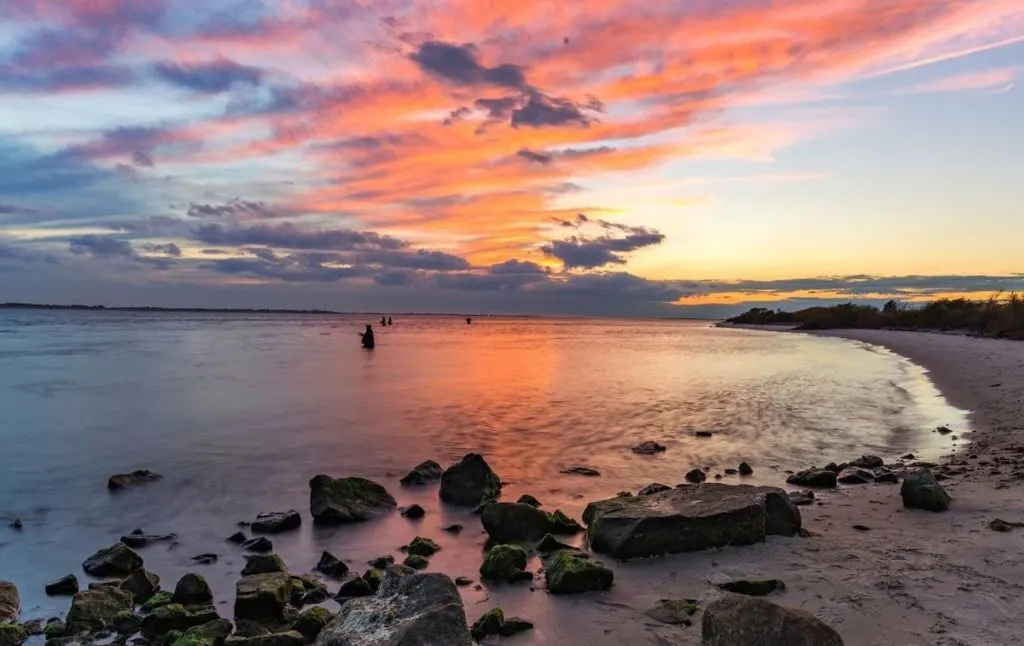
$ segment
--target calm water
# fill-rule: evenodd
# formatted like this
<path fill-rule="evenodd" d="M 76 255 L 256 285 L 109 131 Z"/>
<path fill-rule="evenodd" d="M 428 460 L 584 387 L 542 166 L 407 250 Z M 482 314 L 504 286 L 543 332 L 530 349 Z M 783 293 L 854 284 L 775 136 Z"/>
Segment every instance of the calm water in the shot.
<path fill-rule="evenodd" d="M 397 317 L 394 327 L 377 330 L 377 350 L 362 351 L 356 333 L 369 317 L 91 313 L 0 311 L 0 519 L 0 575 L 21 587 L 25 618 L 65 612 L 68 600 L 43 597 L 43 583 L 79 569 L 82 559 L 134 528 L 178 534 L 178 544 L 143 548 L 147 566 L 162 576 L 166 588 L 188 569 L 204 572 L 226 605 L 244 558 L 223 539 L 259 512 L 297 508 L 308 518 L 308 478 L 318 473 L 367 476 L 386 484 L 402 505 L 418 502 L 429 510 L 426 519 L 415 524 L 397 515 L 355 527 L 316 530 L 307 522 L 299 532 L 271 538 L 294 572 L 309 571 L 324 548 L 360 567 L 371 557 L 393 552 L 418 533 L 435 538 L 445 548 L 432 560 L 432 569 L 475 577 L 483 538 L 477 520 L 438 505 L 435 488 L 402 490 L 396 478 L 424 458 L 448 464 L 470 450 L 483 453 L 507 483 L 506 499 L 528 492 L 577 516 L 587 501 L 659 481 L 673 486 L 695 465 L 721 470 L 746 460 L 755 467 L 754 482 L 782 485 L 785 470 L 871 452 L 893 457 L 908 451 L 937 457 L 950 443 L 929 431 L 940 423 L 965 428 L 964 413 L 947 405 L 917 366 L 887 351 L 836 339 L 712 328 L 708 323 L 498 319 L 477 319 L 471 327 L 455 317 Z M 539 626 L 523 643 L 572 643 L 543 617 L 587 602 L 557 599 L 522 589 L 491 591 L 508 611 L 533 618 Z M 104 486 L 109 474 L 148 467 L 166 475 L 157 483 L 111 496 Z M 647 439 L 660 441 L 669 451 L 653 458 L 631 454 L 629 446 Z M 559 475 L 559 470 L 576 464 L 596 467 L 604 476 L 591 479 Z M 478 604 L 489 591 L 466 591 L 470 620 L 486 609 Z M 192 566 L 189 558 L 204 551 L 221 554 L 215 566 Z M 452 521 L 468 527 L 459 538 L 438 531 Z M 26 524 L 20 533 L 6 527 L 14 516 Z M 694 438 L 695 430 L 713 431 L 711 439 Z"/>

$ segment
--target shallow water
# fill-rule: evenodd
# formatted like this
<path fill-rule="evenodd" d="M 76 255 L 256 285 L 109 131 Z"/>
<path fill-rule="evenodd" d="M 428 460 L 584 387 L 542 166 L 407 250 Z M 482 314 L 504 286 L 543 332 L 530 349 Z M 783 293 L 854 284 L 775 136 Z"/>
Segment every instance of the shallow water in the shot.
<path fill-rule="evenodd" d="M 411 490 L 399 487 L 397 477 L 425 458 L 448 464 L 470 451 L 482 452 L 506 483 L 505 500 L 526 492 L 577 517 L 586 502 L 657 481 L 674 486 L 695 465 L 717 472 L 746 460 L 756 469 L 750 482 L 781 485 L 786 470 L 872 452 L 890 458 L 909 452 L 933 458 L 950 449 L 951 441 L 929 431 L 941 423 L 966 430 L 965 413 L 946 404 L 918 366 L 883 349 L 831 338 L 715 328 L 704 322 L 606 321 L 480 318 L 468 327 L 461 318 L 395 317 L 395 326 L 377 329 L 377 350 L 362 351 L 356 333 L 370 317 L 0 311 L 0 519 L 0 577 L 19 584 L 26 618 L 66 612 L 67 598 L 47 599 L 42 584 L 72 571 L 79 575 L 82 559 L 138 526 L 152 533 L 176 532 L 179 542 L 141 549 L 148 568 L 161 575 L 167 588 L 187 570 L 206 574 L 227 616 L 243 556 L 223 539 L 259 512 L 298 508 L 306 521 L 301 530 L 270 538 L 293 572 L 308 572 L 326 548 L 360 569 L 370 557 L 392 552 L 419 533 L 443 545 L 430 568 L 475 578 L 484 539 L 477 519 L 458 509 L 439 507 L 435 487 Z M 354 527 L 315 530 L 308 521 L 308 479 L 318 473 L 367 476 L 387 485 L 402 506 L 416 502 L 427 508 L 427 518 L 415 523 L 396 515 Z M 488 594 L 509 612 L 536 620 L 538 629 L 516 643 L 575 643 L 585 638 L 553 618 L 597 602 L 593 598 L 559 599 L 525 587 L 465 592 L 471 621 L 489 607 Z M 112 495 L 104 487 L 109 474 L 148 467 L 165 475 L 162 481 Z M 628 448 L 644 439 L 662 442 L 669 450 L 657 456 L 635 456 Z M 600 478 L 567 477 L 558 471 L 577 464 L 598 468 Z M 189 558 L 205 551 L 221 555 L 214 566 L 194 566 Z M 453 521 L 468 527 L 458 538 L 439 531 Z M 615 566 L 625 582 L 642 565 Z M 6 526 L 16 516 L 25 522 L 20 533 Z M 714 432 L 712 438 L 695 438 L 697 429 Z M 630 593 L 619 585 L 609 598 Z"/>

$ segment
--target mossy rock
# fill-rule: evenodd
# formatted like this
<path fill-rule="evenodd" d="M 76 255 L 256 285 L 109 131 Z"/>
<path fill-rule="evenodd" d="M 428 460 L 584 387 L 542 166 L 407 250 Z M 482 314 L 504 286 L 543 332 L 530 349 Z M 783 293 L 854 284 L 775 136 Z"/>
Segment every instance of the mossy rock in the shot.
<path fill-rule="evenodd" d="M 372 592 L 376 593 L 384 579 L 385 575 L 385 571 L 377 568 L 370 568 L 364 573 L 362 578 L 367 582 Z"/>
<path fill-rule="evenodd" d="M 549 525 L 549 529 L 548 533 L 553 534 L 575 534 L 580 532 L 584 529 L 578 522 L 564 514 L 561 510 L 557 510 L 548 514 Z"/>
<path fill-rule="evenodd" d="M 533 577 L 530 573 L 526 572 L 527 557 L 523 548 L 517 545 L 496 545 L 488 551 L 480 568 L 481 577 L 485 579 L 503 581 L 511 583 Z"/>
<path fill-rule="evenodd" d="M 147 613 L 152 611 L 160 607 L 165 606 L 171 603 L 173 598 L 173 593 L 170 591 L 163 591 L 157 593 L 142 605 L 141 610 Z"/>
<path fill-rule="evenodd" d="M 548 590 L 553 594 L 570 594 L 608 590 L 613 584 L 614 575 L 612 571 L 598 562 L 592 561 L 575 553 L 567 551 L 560 551 L 546 565 L 545 576 Z"/>
<path fill-rule="evenodd" d="M 504 620 L 499 630 L 499 634 L 504 637 L 508 637 L 523 632 L 534 629 L 533 623 L 524 619 L 517 617 L 511 617 Z"/>
<path fill-rule="evenodd" d="M 115 616 L 110 623 L 110 626 L 116 630 L 119 635 L 131 635 L 139 631 L 143 617 L 131 611 L 122 611 Z"/>
<path fill-rule="evenodd" d="M 403 562 L 404 565 L 413 569 L 418 570 L 426 569 L 429 565 L 429 560 L 423 556 L 415 554 L 410 554 Z"/>
<path fill-rule="evenodd" d="M 67 634 L 67 626 L 63 620 L 56 619 L 46 624 L 43 633 L 47 640 L 62 637 Z"/>
<path fill-rule="evenodd" d="M 306 640 L 310 642 L 314 641 L 321 631 L 334 617 L 333 613 L 322 607 L 317 606 L 308 609 L 299 616 L 294 625 L 294 629 L 300 633 Z"/>
<path fill-rule="evenodd" d="M 252 554 L 246 556 L 246 564 L 241 572 L 242 576 L 273 573 L 279 572 L 284 573 L 288 573 L 288 568 L 280 556 L 274 553 L 267 554 Z"/>
<path fill-rule="evenodd" d="M 649 617 L 663 623 L 688 626 L 692 624 L 691 617 L 700 610 L 697 600 L 691 599 L 660 599 L 656 605 L 644 612 Z"/>
<path fill-rule="evenodd" d="M 430 539 L 417 536 L 409 543 L 407 550 L 408 554 L 426 557 L 431 556 L 442 548 L 437 543 Z"/>
<path fill-rule="evenodd" d="M 306 575 L 299 575 L 292 578 L 292 604 L 299 607 L 324 601 L 330 597 L 330 595 L 325 585 L 314 577 Z"/>
<path fill-rule="evenodd" d="M 316 475 L 310 482 L 310 510 L 315 523 L 333 525 L 365 521 L 392 511 L 397 507 L 397 502 L 383 486 L 364 478 L 352 477 L 335 479 L 325 475 Z"/>
<path fill-rule="evenodd" d="M 188 629 L 173 641 L 172 646 L 222 646 L 233 630 L 233 624 L 228 619 L 218 619 Z"/>
<path fill-rule="evenodd" d="M 373 593 L 369 583 L 361 577 L 357 577 L 344 582 L 341 586 L 335 598 L 340 603 L 353 598 L 371 596 Z"/>
<path fill-rule="evenodd" d="M 174 631 L 185 631 L 190 628 L 204 624 L 219 619 L 215 610 L 211 607 L 200 608 L 191 611 L 180 604 L 173 603 L 156 609 L 148 615 L 143 616 L 140 629 L 143 634 L 150 635 L 161 635 Z"/>
<path fill-rule="evenodd" d="M 504 614 L 501 608 L 494 608 L 483 615 L 475 622 L 471 628 L 471 634 L 474 640 L 479 642 L 483 641 L 486 637 L 499 634 L 501 627 L 504 622 Z"/>
<path fill-rule="evenodd" d="M 80 591 L 73 596 L 71 606 L 67 616 L 68 633 L 73 634 L 95 632 L 111 626 L 113 620 L 119 613 L 133 610 L 133 602 L 132 595 L 128 592 L 118 588 L 105 586 L 90 590 Z"/>
<path fill-rule="evenodd" d="M 293 593 L 292 577 L 284 573 L 269 573 L 243 577 L 236 582 L 236 591 L 234 613 L 235 619 L 248 619 L 265 623 L 280 623 L 284 618 L 284 611 Z"/>
<path fill-rule="evenodd" d="M 16 624 L 8 623 L 0 624 L 0 646 L 19 646 L 29 638 L 28 632 L 23 627 Z"/>

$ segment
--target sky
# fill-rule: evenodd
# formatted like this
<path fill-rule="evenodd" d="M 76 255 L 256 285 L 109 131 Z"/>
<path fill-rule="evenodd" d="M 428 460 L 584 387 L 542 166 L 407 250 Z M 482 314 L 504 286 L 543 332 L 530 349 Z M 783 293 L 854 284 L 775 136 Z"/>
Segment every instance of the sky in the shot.
<path fill-rule="evenodd" d="M 1016 0 L 575 0 L 0 0 L 0 300 L 84 304 L 627 316 L 720 316 L 761 305 L 791 309 L 817 303 L 976 297 L 1024 289 L 1024 121 L 1024 4 Z"/>

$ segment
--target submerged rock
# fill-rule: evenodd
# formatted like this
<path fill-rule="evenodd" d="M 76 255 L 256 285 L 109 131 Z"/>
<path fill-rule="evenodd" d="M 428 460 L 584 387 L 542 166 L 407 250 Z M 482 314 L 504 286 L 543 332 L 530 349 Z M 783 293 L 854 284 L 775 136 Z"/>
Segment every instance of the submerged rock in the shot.
<path fill-rule="evenodd" d="M 192 557 L 191 560 L 197 564 L 202 565 L 211 565 L 216 563 L 219 558 L 217 554 L 213 553 L 203 553 Z"/>
<path fill-rule="evenodd" d="M 502 486 L 500 479 L 480 454 L 470 453 L 463 457 L 461 461 L 445 470 L 442 475 L 439 494 L 442 501 L 450 504 L 470 507 L 479 505 L 487 501 L 496 499 L 500 493 Z"/>
<path fill-rule="evenodd" d="M 823 469 L 811 468 L 789 476 L 786 481 L 787 483 L 799 486 L 819 488 L 835 488 L 837 485 L 837 471 L 828 469 Z"/>
<path fill-rule="evenodd" d="M 666 447 L 655 441 L 646 441 L 631 447 L 631 451 L 636 454 L 643 455 L 652 455 L 666 451 Z"/>
<path fill-rule="evenodd" d="M 471 646 L 473 642 L 466 619 L 463 604 L 455 585 L 447 575 L 436 573 L 413 573 L 403 568 L 392 568 L 388 572 L 376 596 L 351 600 L 344 604 L 336 618 L 321 631 L 316 641 L 316 646 L 398 646 L 404 644 L 433 644 L 449 646 Z"/>
<path fill-rule="evenodd" d="M 645 611 L 645 615 L 659 622 L 675 625 L 692 625 L 692 616 L 699 611 L 699 606 L 696 600 L 690 599 L 660 599 L 655 606 Z"/>
<path fill-rule="evenodd" d="M 247 540 L 246 535 L 240 531 L 233 534 L 226 539 L 226 541 L 240 545 L 244 544 Z"/>
<path fill-rule="evenodd" d="M 141 604 L 150 599 L 159 589 L 160 576 L 143 568 L 139 568 L 119 583 L 120 588 L 132 594 L 134 603 Z"/>
<path fill-rule="evenodd" d="M 287 567 L 279 555 L 271 553 L 269 554 L 255 554 L 246 556 L 246 563 L 241 572 L 241 576 L 247 576 L 259 574 L 278 573 L 288 573 Z"/>
<path fill-rule="evenodd" d="M 414 554 L 411 554 L 404 559 L 403 564 L 405 566 L 417 570 L 426 569 L 429 565 L 429 561 L 426 557 Z"/>
<path fill-rule="evenodd" d="M 255 537 L 245 541 L 241 545 L 242 549 L 248 551 L 259 553 L 271 552 L 273 549 L 273 545 L 270 540 L 261 536 L 259 537 Z"/>
<path fill-rule="evenodd" d="M 213 603 L 213 595 L 209 585 L 203 576 L 193 573 L 187 573 L 179 579 L 175 587 L 172 599 L 172 603 L 180 604 L 186 606 L 205 606 Z"/>
<path fill-rule="evenodd" d="M 765 600 L 742 596 L 729 596 L 709 604 L 705 610 L 702 621 L 702 646 L 844 646 L 841 637 L 830 627 L 806 612 L 776 605 Z"/>
<path fill-rule="evenodd" d="M 135 529 L 132 533 L 125 535 L 120 538 L 120 542 L 132 548 L 141 548 L 157 542 L 167 542 L 175 540 L 177 538 L 175 534 L 146 534 L 140 529 Z"/>
<path fill-rule="evenodd" d="M 401 516 L 413 519 L 417 519 L 422 518 L 425 514 L 423 507 L 417 504 L 413 504 L 401 510 Z"/>
<path fill-rule="evenodd" d="M 274 512 L 262 513 L 257 516 L 256 520 L 251 523 L 251 531 L 261 533 L 273 534 L 295 529 L 301 527 L 301 516 L 295 509 L 284 512 Z"/>
<path fill-rule="evenodd" d="M 846 467 L 837 477 L 837 482 L 845 484 L 867 484 L 873 482 L 874 478 L 873 474 L 865 469 L 854 467 Z"/>
<path fill-rule="evenodd" d="M 348 566 L 342 561 L 328 552 L 324 550 L 316 567 L 316 570 L 330 577 L 340 578 L 346 576 L 349 571 Z"/>
<path fill-rule="evenodd" d="M 400 483 L 404 486 L 423 485 L 435 482 L 441 479 L 443 472 L 441 465 L 432 460 L 426 460 L 418 465 L 400 479 Z"/>
<path fill-rule="evenodd" d="M 589 525 L 587 536 L 592 549 L 622 559 L 694 551 L 730 545 L 748 545 L 763 541 L 766 535 L 793 536 L 801 527 L 800 513 L 782 489 L 744 485 L 705 484 L 700 486 L 679 488 L 646 496 L 614 498 L 589 504 L 584 512 L 584 521 Z"/>
<path fill-rule="evenodd" d="M 357 477 L 340 478 L 336 479 L 325 475 L 318 475 L 310 480 L 310 510 L 315 522 L 319 524 L 333 525 L 365 521 L 390 512 L 397 507 L 397 502 L 384 487 L 372 481 Z"/>
<path fill-rule="evenodd" d="M 20 597 L 18 589 L 13 583 L 6 581 L 0 581 L 0 623 L 15 623 L 20 613 Z"/>
<path fill-rule="evenodd" d="M 637 495 L 641 496 L 648 495 L 665 491 L 672 489 L 673 488 L 663 484 L 657 483 L 653 483 L 639 490 Z"/>
<path fill-rule="evenodd" d="M 597 477 L 602 474 L 597 470 L 592 468 L 581 466 L 575 466 L 560 471 L 561 474 L 568 475 L 578 475 L 588 477 Z"/>
<path fill-rule="evenodd" d="M 785 584 L 780 580 L 772 579 L 770 580 L 737 580 L 718 584 L 719 588 L 726 591 L 749 596 L 765 596 L 772 592 L 785 590 Z"/>
<path fill-rule="evenodd" d="M 553 594 L 571 594 L 607 590 L 612 586 L 614 578 L 613 572 L 598 562 L 592 561 L 584 556 L 574 552 L 566 551 L 559 551 L 545 565 L 545 577 L 548 590 Z"/>
<path fill-rule="evenodd" d="M 431 556 L 442 548 L 437 543 L 430 539 L 417 536 L 410 543 L 407 547 L 408 554 L 426 557 Z"/>
<path fill-rule="evenodd" d="M 516 545 L 496 545 L 487 552 L 479 570 L 482 578 L 490 580 L 503 581 L 510 583 L 532 579 L 532 574 L 526 571 L 527 561 L 526 552 L 520 547 Z"/>
<path fill-rule="evenodd" d="M 100 550 L 85 560 L 83 564 L 83 570 L 88 574 L 95 577 L 124 576 L 143 566 L 143 559 L 133 549 L 122 543 L 117 543 L 109 547 Z"/>
<path fill-rule="evenodd" d="M 148 469 L 141 469 L 129 473 L 112 475 L 108 480 L 107 488 L 111 490 L 119 490 L 136 485 L 155 481 L 161 479 L 163 476 Z"/>
<path fill-rule="evenodd" d="M 112 626 L 114 620 L 120 612 L 132 612 L 133 606 L 132 596 L 129 592 L 113 587 L 104 587 L 96 589 L 81 591 L 73 596 L 66 622 L 69 633 L 74 634 L 86 632 L 94 632 Z"/>
<path fill-rule="evenodd" d="M 695 468 L 690 471 L 686 473 L 685 478 L 689 483 L 699 484 L 705 482 L 706 478 L 706 474 L 700 469 Z"/>
<path fill-rule="evenodd" d="M 933 473 L 927 469 L 918 469 L 906 473 L 901 488 L 901 495 L 904 507 L 939 512 L 947 510 L 951 500 L 949 494 L 938 484 Z"/>
<path fill-rule="evenodd" d="M 71 573 L 56 580 L 46 584 L 45 589 L 46 596 L 63 596 L 72 595 L 79 591 L 79 583 L 77 577 Z"/>
<path fill-rule="evenodd" d="M 463 526 L 459 524 L 454 524 L 443 527 L 442 530 L 448 533 L 457 534 L 463 530 Z"/>
<path fill-rule="evenodd" d="M 285 607 L 291 599 L 292 587 L 291 576 L 285 573 L 269 573 L 242 577 L 236 584 L 236 595 L 234 609 L 235 619 L 248 619 L 263 623 L 279 623 L 283 620 Z"/>

